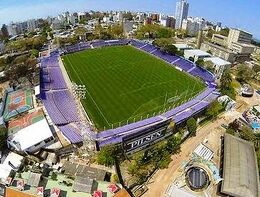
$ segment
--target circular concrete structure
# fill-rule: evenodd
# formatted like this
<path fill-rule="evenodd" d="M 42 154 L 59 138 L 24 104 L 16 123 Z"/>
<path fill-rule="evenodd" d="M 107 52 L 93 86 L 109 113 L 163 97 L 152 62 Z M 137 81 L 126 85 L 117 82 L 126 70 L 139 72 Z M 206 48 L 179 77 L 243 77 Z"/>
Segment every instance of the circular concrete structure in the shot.
<path fill-rule="evenodd" d="M 188 169 L 186 173 L 186 180 L 187 184 L 191 189 L 195 191 L 197 190 L 201 190 L 206 189 L 209 184 L 209 177 L 207 173 L 203 168 L 199 167 L 192 167 Z"/>

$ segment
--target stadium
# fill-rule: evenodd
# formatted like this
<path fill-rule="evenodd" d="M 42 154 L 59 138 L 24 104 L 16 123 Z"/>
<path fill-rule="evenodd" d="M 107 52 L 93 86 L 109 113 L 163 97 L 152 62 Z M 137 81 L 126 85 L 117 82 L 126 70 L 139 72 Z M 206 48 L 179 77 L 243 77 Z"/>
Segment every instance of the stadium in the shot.
<path fill-rule="evenodd" d="M 67 46 L 61 50 L 53 50 L 48 56 L 41 59 L 41 99 L 47 113 L 52 121 L 61 131 L 66 138 L 72 143 L 81 143 L 86 136 L 96 141 L 99 147 L 111 144 L 123 143 L 129 149 L 137 148 L 155 142 L 168 135 L 165 131 L 171 125 L 177 125 L 183 123 L 189 118 L 205 110 L 209 104 L 219 96 L 214 83 L 214 77 L 210 72 L 179 56 L 167 54 L 151 44 L 137 40 L 112 40 L 106 41 L 100 40 L 98 41 L 80 43 L 75 45 Z M 77 93 L 81 94 L 80 99 Z"/>

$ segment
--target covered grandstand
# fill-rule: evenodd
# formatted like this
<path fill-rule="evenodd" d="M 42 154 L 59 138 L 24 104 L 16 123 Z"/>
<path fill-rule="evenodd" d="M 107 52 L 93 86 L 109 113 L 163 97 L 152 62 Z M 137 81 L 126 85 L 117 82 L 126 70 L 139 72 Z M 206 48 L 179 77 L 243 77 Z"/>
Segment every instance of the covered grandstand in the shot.
<path fill-rule="evenodd" d="M 123 45 L 130 44 L 140 50 L 144 51 L 165 61 L 172 66 L 195 77 L 197 77 L 204 81 L 207 86 L 206 90 L 191 100 L 175 108 L 164 113 L 164 114 L 133 123 L 120 127 L 104 131 L 97 134 L 87 126 L 82 124 L 78 115 L 75 101 L 68 88 L 60 68 L 59 61 L 60 53 L 56 51 L 52 52 L 49 57 L 43 58 L 41 62 L 41 99 L 48 113 L 52 120 L 60 129 L 65 136 L 73 143 L 78 143 L 83 141 L 83 138 L 81 134 L 82 129 L 86 130 L 93 140 L 94 138 L 100 147 L 110 144 L 121 143 L 124 136 L 136 133 L 144 129 L 160 123 L 166 119 L 171 118 L 176 124 L 180 124 L 189 118 L 201 112 L 213 101 L 220 95 L 217 91 L 214 83 L 215 79 L 213 74 L 180 57 L 161 52 L 160 49 L 150 44 L 145 43 L 138 40 L 122 40 L 102 41 L 87 42 L 65 47 L 61 52 L 61 54 L 68 53 L 95 48 L 117 45 Z"/>

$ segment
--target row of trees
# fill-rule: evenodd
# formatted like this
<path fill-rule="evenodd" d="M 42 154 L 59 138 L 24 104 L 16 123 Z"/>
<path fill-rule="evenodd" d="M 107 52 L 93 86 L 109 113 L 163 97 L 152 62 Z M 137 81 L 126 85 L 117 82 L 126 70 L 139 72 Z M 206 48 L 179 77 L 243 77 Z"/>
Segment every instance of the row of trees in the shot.
<path fill-rule="evenodd" d="M 20 52 L 29 51 L 33 49 L 39 51 L 43 46 L 47 40 L 46 37 L 42 36 L 35 36 L 37 37 L 27 38 L 26 38 L 10 42 L 7 43 L 6 48 L 7 51 L 15 51 Z"/>
<path fill-rule="evenodd" d="M 170 38 L 175 36 L 175 30 L 171 28 L 162 27 L 162 26 L 155 24 L 151 24 L 153 25 L 147 24 L 149 25 L 143 25 L 140 27 L 139 28 L 136 33 L 136 38 L 139 39 L 146 39 L 164 38 Z"/>
<path fill-rule="evenodd" d="M 131 176 L 134 184 L 141 184 L 146 181 L 153 171 L 158 168 L 162 169 L 167 168 L 170 162 L 172 161 L 171 156 L 173 154 L 179 153 L 180 149 L 180 145 L 182 141 L 182 137 L 183 133 L 180 133 L 180 135 L 174 135 L 170 137 L 166 140 L 164 140 L 148 149 L 134 154 L 128 158 L 124 158 L 121 148 L 114 146 L 107 146 L 101 149 L 97 156 L 96 160 L 99 164 L 107 166 L 114 166 L 116 159 L 117 159 L 122 161 L 126 159 L 130 162 L 127 165 L 127 171 Z M 197 129 L 197 122 L 194 118 L 190 118 L 192 119 L 187 120 L 187 129 L 191 136 L 195 136 Z"/>
<path fill-rule="evenodd" d="M 161 51 L 166 53 L 167 52 L 168 54 L 175 55 L 184 56 L 183 51 L 179 51 L 173 44 L 175 44 L 176 43 L 174 38 L 158 38 L 154 40 L 153 45 L 154 45 L 160 48 Z"/>
<path fill-rule="evenodd" d="M 94 30 L 93 32 L 88 32 L 86 28 L 82 27 L 79 27 L 74 31 L 75 35 L 65 38 L 56 38 L 54 41 L 55 44 L 58 44 L 63 47 L 64 46 L 67 44 L 75 44 L 80 41 L 83 40 L 94 40 L 99 39 L 106 40 L 123 38 L 124 37 L 123 32 L 123 26 L 120 24 L 113 24 L 115 25 L 111 25 L 105 28 L 100 25 L 97 25 Z"/>
<path fill-rule="evenodd" d="M 253 79 L 258 80 L 260 80 L 260 66 L 256 64 L 251 68 L 248 66 L 244 64 L 240 64 L 238 65 L 237 66 L 236 79 L 240 82 L 244 83 L 248 83 L 249 81 Z"/>

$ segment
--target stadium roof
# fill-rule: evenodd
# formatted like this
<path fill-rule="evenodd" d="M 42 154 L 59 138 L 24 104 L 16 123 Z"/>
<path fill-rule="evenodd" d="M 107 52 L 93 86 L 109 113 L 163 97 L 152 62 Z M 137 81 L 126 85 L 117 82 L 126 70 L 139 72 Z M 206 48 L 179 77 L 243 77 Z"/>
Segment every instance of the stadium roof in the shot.
<path fill-rule="evenodd" d="M 211 57 L 203 59 L 206 61 L 210 61 L 215 65 L 220 66 L 231 65 L 231 63 L 222 59 L 218 57 Z"/>
<path fill-rule="evenodd" d="M 255 150 L 253 145 L 249 142 L 233 136 L 229 134 L 225 134 L 224 141 L 224 150 L 223 173 L 223 179 L 221 189 L 221 193 L 232 196 L 237 197 L 257 197 L 260 195 L 259 182 L 259 174 L 257 165 L 256 156 Z"/>
<path fill-rule="evenodd" d="M 13 139 L 10 140 L 13 142 L 18 142 L 20 145 L 20 149 L 23 151 L 51 137 L 53 137 L 53 135 L 47 122 L 46 119 L 42 119 L 42 120 L 35 123 L 19 131 L 15 134 L 12 136 L 14 136 Z"/>

